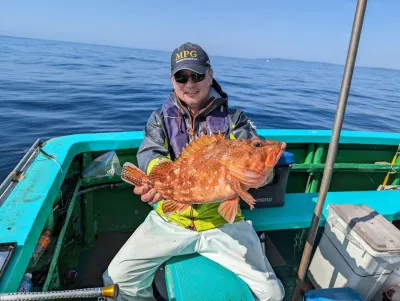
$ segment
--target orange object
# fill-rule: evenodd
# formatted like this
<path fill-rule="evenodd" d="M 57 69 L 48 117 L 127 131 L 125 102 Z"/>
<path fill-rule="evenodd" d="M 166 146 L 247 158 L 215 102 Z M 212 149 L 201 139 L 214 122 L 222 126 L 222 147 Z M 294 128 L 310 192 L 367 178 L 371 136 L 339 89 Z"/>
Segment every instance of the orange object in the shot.
<path fill-rule="evenodd" d="M 51 232 L 47 230 L 46 231 L 42 233 L 36 246 L 33 252 L 31 260 L 28 266 L 30 268 L 35 268 L 36 265 L 43 254 L 45 252 L 51 241 Z"/>
<path fill-rule="evenodd" d="M 273 169 L 286 147 L 286 143 L 273 140 L 261 140 L 260 138 L 228 140 L 222 134 L 207 136 L 203 134 L 185 147 L 178 158 L 173 162 L 162 160 L 153 168 L 148 176 L 133 164 L 125 163 L 123 167 L 121 176 L 123 180 L 136 186 L 146 185 L 157 190 L 165 200 L 162 207 L 163 211 L 167 215 L 176 211 L 182 211 L 192 204 L 200 204 L 221 202 L 218 209 L 219 214 L 229 223 L 233 222 L 237 213 L 240 196 L 253 210 L 256 200 L 246 191 L 251 188 L 259 188 L 269 181 L 273 173 Z"/>
<path fill-rule="evenodd" d="M 45 250 L 47 248 L 51 241 L 50 235 L 51 237 L 51 232 L 47 230 L 40 236 L 38 244 L 42 246 Z"/>

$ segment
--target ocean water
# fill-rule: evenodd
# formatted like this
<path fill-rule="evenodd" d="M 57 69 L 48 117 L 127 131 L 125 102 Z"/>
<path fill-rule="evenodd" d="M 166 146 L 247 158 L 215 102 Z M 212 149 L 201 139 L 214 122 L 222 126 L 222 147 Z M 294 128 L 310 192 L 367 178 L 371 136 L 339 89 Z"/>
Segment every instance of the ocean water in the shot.
<path fill-rule="evenodd" d="M 169 76 L 170 53 L 166 52 L 53 41 L 17 38 L 0 36 L 0 183 L 6 177 L 37 138 L 44 140 L 54 137 L 76 133 L 142 130 L 151 112 L 160 107 L 172 88 Z M 344 67 L 339 65 L 276 59 L 248 59 L 211 56 L 214 76 L 228 94 L 230 105 L 243 109 L 258 128 L 331 129 L 333 123 Z M 356 67 L 353 78 L 343 129 L 365 131 L 380 131 L 399 132 L 400 92 L 400 70 Z"/>

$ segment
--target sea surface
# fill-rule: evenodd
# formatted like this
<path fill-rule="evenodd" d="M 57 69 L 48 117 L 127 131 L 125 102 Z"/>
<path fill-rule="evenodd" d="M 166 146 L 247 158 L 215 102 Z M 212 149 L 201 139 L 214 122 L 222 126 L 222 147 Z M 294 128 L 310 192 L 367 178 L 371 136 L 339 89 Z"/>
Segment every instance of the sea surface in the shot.
<path fill-rule="evenodd" d="M 152 111 L 160 107 L 172 88 L 169 76 L 170 52 L 157 51 L 43 40 L 17 38 L 0 36 L 0 183 L 7 176 L 37 138 L 44 140 L 58 136 L 77 133 L 143 130 L 146 122 Z M 215 77 L 229 96 L 230 106 L 241 108 L 258 128 L 327 129 L 332 128 L 344 67 L 340 65 L 277 59 L 248 59 L 210 56 Z M 353 78 L 343 129 L 350 130 L 400 132 L 400 70 L 356 67 Z"/>

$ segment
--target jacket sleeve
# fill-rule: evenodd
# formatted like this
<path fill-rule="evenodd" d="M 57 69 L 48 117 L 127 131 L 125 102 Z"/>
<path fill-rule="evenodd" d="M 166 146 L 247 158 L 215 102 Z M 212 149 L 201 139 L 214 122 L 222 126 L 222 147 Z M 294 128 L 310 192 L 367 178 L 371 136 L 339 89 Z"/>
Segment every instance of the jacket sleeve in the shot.
<path fill-rule="evenodd" d="M 168 145 L 166 141 L 166 134 L 162 116 L 162 110 L 155 110 L 151 115 L 148 121 L 144 130 L 144 137 L 141 145 L 138 150 L 137 157 L 139 168 L 148 174 L 155 163 L 159 160 L 163 158 L 167 158 L 168 160 L 169 154 Z"/>
<path fill-rule="evenodd" d="M 245 116 L 244 112 L 240 110 L 236 109 L 237 110 L 232 110 L 229 115 L 231 120 L 230 121 L 230 134 L 234 136 L 230 138 L 241 139 L 249 139 L 255 136 L 257 136 L 256 129 L 254 125 L 247 116 Z"/>

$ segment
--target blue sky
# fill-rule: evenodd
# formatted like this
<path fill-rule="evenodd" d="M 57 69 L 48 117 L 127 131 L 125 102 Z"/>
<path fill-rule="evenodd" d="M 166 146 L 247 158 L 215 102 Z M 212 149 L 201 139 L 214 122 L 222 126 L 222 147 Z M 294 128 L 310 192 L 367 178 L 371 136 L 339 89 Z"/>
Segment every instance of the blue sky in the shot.
<path fill-rule="evenodd" d="M 0 1 L 0 35 L 48 39 L 171 51 L 180 44 L 187 41 L 199 43 L 211 55 L 215 55 L 252 58 L 260 57 L 297 59 L 311 61 L 319 61 L 344 64 L 357 0 L 338 0 L 236 1 L 130 1 L 126 0 L 114 1 L 42 1 Z M 358 54 L 357 65 L 400 69 L 400 61 L 398 57 L 400 53 L 400 0 L 369 0 Z"/>

